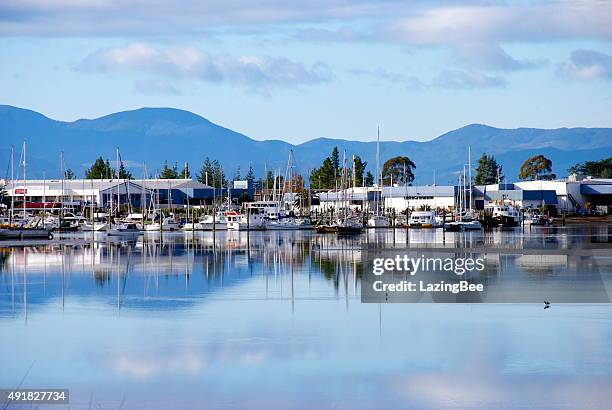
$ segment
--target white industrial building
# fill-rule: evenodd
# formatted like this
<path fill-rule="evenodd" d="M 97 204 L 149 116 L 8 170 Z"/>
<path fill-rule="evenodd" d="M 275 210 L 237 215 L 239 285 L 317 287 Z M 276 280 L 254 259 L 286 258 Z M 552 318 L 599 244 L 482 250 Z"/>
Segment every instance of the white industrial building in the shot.
<path fill-rule="evenodd" d="M 426 207 L 430 209 L 449 209 L 455 207 L 456 188 L 453 186 L 447 186 L 427 185 L 425 186 L 404 186 L 382 187 L 382 195 L 385 209 L 394 209 L 396 213 L 399 213 L 408 210 L 412 211 L 417 210 L 422 207 Z"/>

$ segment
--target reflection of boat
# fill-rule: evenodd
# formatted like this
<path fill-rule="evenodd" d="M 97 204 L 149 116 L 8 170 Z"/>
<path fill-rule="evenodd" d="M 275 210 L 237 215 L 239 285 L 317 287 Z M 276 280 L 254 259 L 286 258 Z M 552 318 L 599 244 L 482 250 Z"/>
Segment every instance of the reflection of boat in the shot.
<path fill-rule="evenodd" d="M 142 233 L 138 228 L 135 223 L 126 223 L 128 224 L 123 224 L 113 228 L 107 230 L 107 236 L 134 236 Z"/>
<path fill-rule="evenodd" d="M 439 226 L 439 222 L 436 215 L 434 211 L 416 211 L 412 212 L 408 221 L 409 228 L 434 228 Z"/>

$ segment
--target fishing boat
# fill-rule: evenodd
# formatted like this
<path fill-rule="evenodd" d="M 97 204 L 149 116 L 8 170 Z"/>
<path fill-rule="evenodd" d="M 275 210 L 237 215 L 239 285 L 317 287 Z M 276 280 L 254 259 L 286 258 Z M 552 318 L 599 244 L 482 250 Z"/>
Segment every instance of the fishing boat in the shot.
<path fill-rule="evenodd" d="M 142 233 L 135 223 L 128 223 L 126 224 L 122 224 L 115 227 L 107 230 L 107 236 L 120 236 L 127 237 L 136 236 Z"/>
<path fill-rule="evenodd" d="M 437 217 L 436 213 L 433 211 L 416 211 L 412 212 L 408 221 L 408 226 L 411 228 L 435 228 L 440 226 L 440 222 Z"/>
<path fill-rule="evenodd" d="M 511 227 L 518 226 L 521 221 L 521 216 L 520 212 L 517 208 L 508 203 L 498 204 L 487 205 L 484 212 L 489 213 L 495 223 L 499 226 L 507 227 Z"/>

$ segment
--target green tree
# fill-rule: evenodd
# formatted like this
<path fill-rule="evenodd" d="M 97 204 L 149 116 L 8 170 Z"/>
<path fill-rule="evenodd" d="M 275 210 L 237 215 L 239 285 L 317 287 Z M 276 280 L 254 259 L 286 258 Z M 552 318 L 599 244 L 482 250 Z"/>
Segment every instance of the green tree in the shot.
<path fill-rule="evenodd" d="M 337 147 L 334 147 L 331 154 L 330 159 L 334 170 L 335 168 L 337 174 L 339 174 L 339 172 L 337 172 L 340 168 L 339 163 L 339 151 Z"/>
<path fill-rule="evenodd" d="M 178 177 L 178 166 L 175 162 L 175 164 L 171 169 L 168 165 L 167 161 L 164 161 L 164 165 L 163 166 L 159 177 L 162 179 L 177 179 Z"/>
<path fill-rule="evenodd" d="M 487 185 L 497 183 L 498 181 L 500 182 L 504 179 L 502 171 L 502 166 L 498 164 L 494 156 L 483 153 L 483 154 L 478 161 L 474 183 L 477 185 Z"/>
<path fill-rule="evenodd" d="M 274 176 L 272 171 L 268 170 L 263 180 L 263 187 L 267 189 L 271 189 L 273 188 L 274 180 Z"/>
<path fill-rule="evenodd" d="M 236 169 L 236 171 L 233 180 L 242 180 L 241 175 L 240 167 L 239 165 Z"/>
<path fill-rule="evenodd" d="M 207 183 L 212 186 L 212 180 L 214 172 L 212 164 L 209 158 L 207 156 L 200 170 L 197 175 L 197 180 L 202 183 Z"/>
<path fill-rule="evenodd" d="M 108 179 L 112 178 L 115 173 L 114 169 L 111 168 L 108 159 L 106 161 L 100 156 L 92 165 L 91 167 L 86 170 L 85 177 L 87 179 Z"/>
<path fill-rule="evenodd" d="M 225 174 L 223 170 L 221 165 L 218 160 L 214 160 L 212 163 L 213 175 L 213 186 L 217 188 L 221 188 L 221 187 L 226 185 L 227 180 L 226 182 Z"/>
<path fill-rule="evenodd" d="M 326 157 L 319 168 L 313 170 L 310 175 L 310 184 L 312 188 L 319 189 L 330 189 L 335 188 L 339 172 L 334 168 L 332 160 L 330 157 Z"/>
<path fill-rule="evenodd" d="M 74 172 L 70 169 L 66 169 L 64 173 L 64 178 L 68 180 L 71 180 L 76 179 L 76 176 Z"/>
<path fill-rule="evenodd" d="M 413 169 L 417 166 L 408 157 L 398 156 L 389 159 L 384 163 L 382 171 L 383 179 L 383 185 L 386 184 L 390 185 L 392 181 L 395 182 L 405 184 L 410 184 L 414 179 Z"/>
<path fill-rule="evenodd" d="M 133 179 L 131 172 L 126 169 L 122 161 L 120 162 L 119 173 L 119 179 L 126 179 L 130 180 Z"/>
<path fill-rule="evenodd" d="M 366 174 L 365 181 L 365 186 L 372 186 L 374 183 L 374 178 L 371 172 L 369 170 Z"/>
<path fill-rule="evenodd" d="M 367 162 L 363 161 L 360 156 L 355 156 L 353 162 L 355 170 L 355 178 L 359 186 L 363 182 L 364 172 L 367 165 Z"/>
<path fill-rule="evenodd" d="M 597 178 L 609 178 L 612 174 L 612 157 L 607 158 L 596 161 L 586 161 L 582 163 L 579 163 L 573 166 L 568 169 L 568 173 L 573 174 L 571 173 L 581 174 Z"/>
<path fill-rule="evenodd" d="M 254 171 L 252 166 L 249 166 L 249 169 L 246 177 L 247 181 L 251 182 L 251 183 L 253 182 L 255 178 Z"/>
<path fill-rule="evenodd" d="M 523 163 L 520 169 L 519 176 L 520 180 L 552 180 L 556 178 L 556 175 L 552 171 L 552 161 L 544 156 L 542 155 L 538 155 L 529 158 Z"/>

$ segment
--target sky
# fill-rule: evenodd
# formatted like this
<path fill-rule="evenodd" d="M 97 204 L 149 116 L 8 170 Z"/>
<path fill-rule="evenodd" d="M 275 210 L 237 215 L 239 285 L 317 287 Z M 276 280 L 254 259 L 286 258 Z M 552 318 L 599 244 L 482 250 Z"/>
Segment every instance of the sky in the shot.
<path fill-rule="evenodd" d="M 182 108 L 256 139 L 282 139 L 296 144 L 317 137 L 374 140 L 378 125 L 384 140 L 427 140 L 467 124 L 480 123 L 505 128 L 611 127 L 612 117 L 612 0 L 487 1 L 401 0 L 206 0 L 1 0 L 0 5 L 0 103 L 36 110 L 54 119 L 72 121 L 146 106 Z"/>

